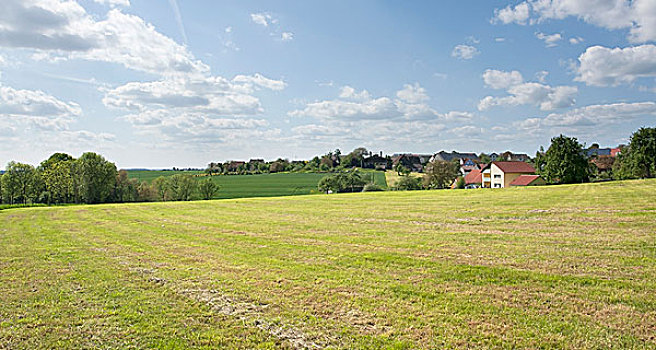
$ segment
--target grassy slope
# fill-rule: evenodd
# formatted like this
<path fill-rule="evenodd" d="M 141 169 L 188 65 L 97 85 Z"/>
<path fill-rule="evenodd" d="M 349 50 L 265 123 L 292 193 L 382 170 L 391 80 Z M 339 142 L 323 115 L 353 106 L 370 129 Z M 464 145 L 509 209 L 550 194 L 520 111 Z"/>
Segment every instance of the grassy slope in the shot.
<path fill-rule="evenodd" d="M 401 178 L 396 171 L 387 170 L 385 173 L 386 182 L 389 187 L 391 187 L 395 186 L 396 182 Z M 425 175 L 422 173 L 411 172 L 409 176 L 416 177 L 422 177 Z"/>
<path fill-rule="evenodd" d="M 279 347 L 311 343 L 338 347 L 455 348 L 521 347 L 596 348 L 656 348 L 656 180 L 598 184 L 492 190 L 396 192 L 230 200 L 208 202 L 136 204 L 17 209 L 0 212 L 0 348 L 160 347 L 165 348 L 209 347 Z"/>
<path fill-rule="evenodd" d="M 274 174 L 246 175 L 234 175 L 214 176 L 211 178 L 222 187 L 215 197 L 217 199 L 284 196 L 316 193 L 319 180 L 329 174 L 321 173 L 278 173 Z M 160 176 L 169 176 L 182 172 L 166 171 L 130 171 L 129 176 L 140 180 L 149 182 Z M 365 179 L 374 176 L 375 182 L 382 187 L 386 187 L 385 177 L 384 173 L 380 172 L 365 171 L 361 173 Z M 183 172 L 188 174 L 195 174 L 200 172 Z M 205 177 L 199 177 L 200 180 Z"/>

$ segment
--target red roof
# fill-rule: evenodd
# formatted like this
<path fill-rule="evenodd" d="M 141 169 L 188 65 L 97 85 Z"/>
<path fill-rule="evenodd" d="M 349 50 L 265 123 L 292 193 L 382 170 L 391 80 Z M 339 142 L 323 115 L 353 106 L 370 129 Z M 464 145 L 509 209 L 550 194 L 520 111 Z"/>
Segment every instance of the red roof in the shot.
<path fill-rule="evenodd" d="M 518 177 L 510 183 L 510 186 L 527 186 L 529 185 L 534 181 L 541 177 L 538 175 L 521 175 Z"/>
<path fill-rule="evenodd" d="M 535 173 L 535 169 L 529 164 L 525 162 L 517 161 L 496 161 L 491 163 L 495 165 L 499 168 L 505 173 Z"/>
<path fill-rule="evenodd" d="M 619 148 L 611 148 L 611 156 L 616 157 L 620 152 L 621 154 L 621 149 Z"/>
<path fill-rule="evenodd" d="M 473 170 L 465 176 L 464 180 L 466 185 L 473 184 L 481 184 L 482 182 L 482 175 L 480 170 L 476 169 L 474 170 Z"/>

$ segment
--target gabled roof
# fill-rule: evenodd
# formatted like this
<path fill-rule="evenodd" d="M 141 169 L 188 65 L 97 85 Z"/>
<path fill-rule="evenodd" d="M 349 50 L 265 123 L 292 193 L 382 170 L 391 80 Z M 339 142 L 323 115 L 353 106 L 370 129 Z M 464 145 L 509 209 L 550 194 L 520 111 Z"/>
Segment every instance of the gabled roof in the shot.
<path fill-rule="evenodd" d="M 521 175 L 518 177 L 510 183 L 510 186 L 527 186 L 534 182 L 535 181 L 541 177 L 538 175 Z"/>
<path fill-rule="evenodd" d="M 535 169 L 529 164 L 525 162 L 517 161 L 496 161 L 490 163 L 481 170 L 482 171 L 488 168 L 493 164 L 497 166 L 499 169 L 505 173 L 535 173 Z"/>
<path fill-rule="evenodd" d="M 466 185 L 473 184 L 481 184 L 482 182 L 482 175 L 480 170 L 476 169 L 475 169 L 465 176 L 464 180 Z"/>

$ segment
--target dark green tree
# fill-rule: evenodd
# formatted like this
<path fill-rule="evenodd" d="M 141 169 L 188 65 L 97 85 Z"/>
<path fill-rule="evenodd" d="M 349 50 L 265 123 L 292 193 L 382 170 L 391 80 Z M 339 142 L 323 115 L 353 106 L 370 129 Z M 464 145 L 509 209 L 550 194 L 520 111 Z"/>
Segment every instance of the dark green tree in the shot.
<path fill-rule="evenodd" d="M 170 194 L 173 200 L 182 201 L 186 201 L 191 200 L 193 195 L 196 190 L 197 184 L 192 175 L 186 174 L 177 174 L 170 177 L 168 181 Z"/>
<path fill-rule="evenodd" d="M 4 175 L 2 176 L 4 196 L 9 204 L 35 202 L 40 192 L 38 175 L 36 169 L 31 165 L 12 161 L 8 164 Z"/>
<path fill-rule="evenodd" d="M 532 162 L 535 169 L 536 169 L 536 173 L 541 175 L 546 165 L 546 154 L 542 145 L 540 148 L 538 152 L 537 150 L 535 157 Z"/>
<path fill-rule="evenodd" d="M 399 190 L 421 190 L 422 188 L 422 180 L 420 177 L 408 176 L 402 176 L 397 182 L 394 187 L 394 189 Z"/>
<path fill-rule="evenodd" d="M 545 160 L 545 165 L 541 175 L 548 181 L 552 183 L 579 183 L 588 181 L 590 173 L 590 168 L 587 160 L 584 154 L 582 146 L 576 138 L 569 137 L 562 135 L 551 139 L 551 144 L 546 153 Z"/>
<path fill-rule="evenodd" d="M 41 163 L 40 169 L 42 169 L 41 174 L 45 187 L 45 189 L 49 196 L 49 202 L 60 203 L 69 203 L 74 201 L 74 161 L 70 159 L 47 163 L 45 167 L 44 162 Z"/>
<path fill-rule="evenodd" d="M 327 194 L 331 192 L 335 193 L 339 191 L 340 187 L 340 186 L 337 179 L 334 175 L 330 175 L 322 178 L 318 183 L 318 187 L 319 191 L 327 193 Z"/>
<path fill-rule="evenodd" d="M 633 177 L 640 178 L 650 178 L 656 176 L 656 128 L 645 128 L 643 127 L 632 134 L 629 145 L 629 152 L 626 161 L 631 173 Z"/>
<path fill-rule="evenodd" d="M 427 165 L 424 177 L 423 179 L 424 187 L 430 189 L 442 189 L 449 188 L 459 174 L 459 164 L 456 162 L 452 162 L 436 160 Z"/>
<path fill-rule="evenodd" d="M 161 176 L 153 180 L 152 186 L 156 193 L 156 196 L 159 201 L 165 201 L 170 200 L 170 193 L 169 188 L 170 188 L 167 177 Z"/>
<path fill-rule="evenodd" d="M 104 203 L 110 201 L 116 185 L 117 177 L 117 170 L 115 164 L 108 161 L 103 157 L 93 152 L 86 152 L 76 162 L 75 170 L 79 189 L 80 200 L 85 203 Z"/>
<path fill-rule="evenodd" d="M 200 194 L 202 199 L 209 200 L 213 198 L 220 188 L 218 184 L 210 178 L 205 179 L 200 181 L 198 185 L 198 190 Z"/>

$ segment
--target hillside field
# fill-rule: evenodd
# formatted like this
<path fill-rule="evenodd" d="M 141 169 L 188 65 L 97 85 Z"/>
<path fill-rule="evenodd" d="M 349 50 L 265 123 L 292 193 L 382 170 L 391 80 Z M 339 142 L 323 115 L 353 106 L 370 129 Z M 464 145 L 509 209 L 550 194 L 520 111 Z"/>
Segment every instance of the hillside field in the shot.
<path fill-rule="evenodd" d="M 330 174 L 324 173 L 275 173 L 273 174 L 243 175 L 218 175 L 212 176 L 212 179 L 222 187 L 213 198 L 220 199 L 284 196 L 318 193 L 317 185 L 320 179 Z M 170 176 L 181 173 L 188 174 L 202 174 L 202 172 L 196 171 L 165 171 L 139 170 L 127 172 L 129 177 L 149 182 L 160 176 Z M 373 175 L 375 183 L 383 187 L 387 187 L 384 172 L 362 171 L 363 178 L 368 179 Z M 196 179 L 202 179 L 207 178 L 204 176 L 200 176 Z"/>
<path fill-rule="evenodd" d="M 0 212 L 0 349 L 154 348 L 175 349 L 198 348 L 354 348 L 432 349 L 437 348 L 636 348 L 656 348 L 656 180 L 506 189 L 387 192 L 203 201 L 10 209 Z"/>

